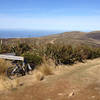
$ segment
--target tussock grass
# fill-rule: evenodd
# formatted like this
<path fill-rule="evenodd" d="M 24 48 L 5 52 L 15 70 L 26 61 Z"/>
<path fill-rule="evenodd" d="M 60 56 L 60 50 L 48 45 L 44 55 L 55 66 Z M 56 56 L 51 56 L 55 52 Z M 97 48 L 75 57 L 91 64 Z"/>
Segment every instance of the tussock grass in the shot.
<path fill-rule="evenodd" d="M 52 75 L 53 73 L 53 69 L 55 65 L 53 61 L 54 60 L 48 59 L 47 61 L 44 57 L 43 62 L 39 67 L 38 65 L 37 69 L 45 76 Z"/>
<path fill-rule="evenodd" d="M 0 91 L 5 90 L 7 90 L 12 89 L 17 87 L 19 82 L 18 81 L 17 79 L 11 80 L 6 77 L 6 71 L 8 67 L 12 66 L 11 62 L 3 59 L 0 59 Z"/>
<path fill-rule="evenodd" d="M 53 74 L 52 70 L 48 65 L 44 64 L 42 64 L 38 69 L 40 72 L 47 76 L 48 75 L 52 75 Z"/>
<path fill-rule="evenodd" d="M 35 70 L 34 76 L 35 74 L 35 79 L 38 81 L 40 81 L 44 79 L 44 77 L 43 73 L 38 70 Z"/>
<path fill-rule="evenodd" d="M 19 85 L 19 81 L 17 79 L 11 80 L 10 80 L 6 77 L 1 75 L 0 78 L 0 91 L 12 89 L 17 88 Z"/>
<path fill-rule="evenodd" d="M 5 59 L 0 59 L 0 75 L 5 75 L 5 73 L 8 67 L 12 66 L 11 62 L 9 61 L 3 60 Z"/>

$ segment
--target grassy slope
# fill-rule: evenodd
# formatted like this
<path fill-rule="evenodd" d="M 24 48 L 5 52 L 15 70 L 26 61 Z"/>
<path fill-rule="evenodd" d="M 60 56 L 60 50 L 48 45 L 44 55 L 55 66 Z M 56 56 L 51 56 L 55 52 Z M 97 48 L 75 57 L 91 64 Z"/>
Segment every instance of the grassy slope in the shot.
<path fill-rule="evenodd" d="M 35 38 L 30 38 L 16 39 L 4 39 L 3 42 L 7 44 L 11 44 L 9 45 L 14 44 L 16 44 L 16 42 L 26 42 L 30 44 L 30 45 L 33 44 L 31 45 L 36 45 L 40 44 L 43 45 L 49 43 L 57 43 L 72 44 L 81 44 L 79 43 L 84 44 L 82 43 L 89 44 L 95 46 L 100 46 L 100 31 L 90 32 L 88 33 L 76 31 L 72 31 L 74 32 L 67 32 L 59 34 L 52 35 L 43 37 Z"/>

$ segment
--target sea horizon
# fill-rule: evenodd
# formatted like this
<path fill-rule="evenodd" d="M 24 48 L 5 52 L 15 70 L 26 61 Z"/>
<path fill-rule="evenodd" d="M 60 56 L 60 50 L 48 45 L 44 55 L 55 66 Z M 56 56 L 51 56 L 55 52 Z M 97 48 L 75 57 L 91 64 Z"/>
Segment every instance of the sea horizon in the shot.
<path fill-rule="evenodd" d="M 6 39 L 11 38 L 26 38 L 39 37 L 46 36 L 50 35 L 63 33 L 65 32 L 78 31 L 76 30 L 69 30 L 71 31 L 67 30 L 68 31 L 64 30 L 19 30 L 21 29 L 17 30 L 13 30 L 5 29 L 7 30 L 0 29 L 0 36 L 1 40 L 2 38 Z M 83 32 L 91 32 L 89 31 L 80 31 Z"/>
<path fill-rule="evenodd" d="M 47 36 L 49 35 L 62 33 L 65 31 L 53 30 L 0 30 L 0 38 L 6 38 L 4 39 L 9 38 L 27 38 L 38 37 Z"/>

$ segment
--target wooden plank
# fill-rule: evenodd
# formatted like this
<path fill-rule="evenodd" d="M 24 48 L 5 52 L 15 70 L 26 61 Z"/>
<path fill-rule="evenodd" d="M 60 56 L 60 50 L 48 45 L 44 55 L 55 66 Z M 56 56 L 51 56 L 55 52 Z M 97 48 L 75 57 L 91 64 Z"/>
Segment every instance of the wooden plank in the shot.
<path fill-rule="evenodd" d="M 0 54 L 0 58 L 3 59 L 13 60 L 17 60 L 24 61 L 24 57 L 16 56 L 8 55 Z"/>

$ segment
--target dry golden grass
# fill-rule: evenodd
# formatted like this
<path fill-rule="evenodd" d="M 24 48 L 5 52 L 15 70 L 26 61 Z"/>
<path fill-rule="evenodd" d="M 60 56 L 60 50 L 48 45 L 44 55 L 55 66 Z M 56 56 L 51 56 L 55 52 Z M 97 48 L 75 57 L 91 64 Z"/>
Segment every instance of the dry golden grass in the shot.
<path fill-rule="evenodd" d="M 42 74 L 39 70 L 35 70 L 34 73 L 35 79 L 38 81 L 40 81 L 44 79 L 44 77 L 43 72 Z"/>
<path fill-rule="evenodd" d="M 13 89 L 11 88 L 16 88 L 17 87 L 19 82 L 18 81 L 17 79 L 11 80 L 9 80 L 6 76 L 6 71 L 8 67 L 12 66 L 11 62 L 3 59 L 0 59 L 0 91 L 4 90 Z"/>
<path fill-rule="evenodd" d="M 1 75 L 0 78 L 0 91 L 7 90 L 11 89 L 16 88 L 19 86 L 19 81 L 17 79 L 11 80 L 10 80 L 6 77 Z"/>
<path fill-rule="evenodd" d="M 51 67 L 44 64 L 43 64 L 37 69 L 42 73 L 44 73 L 42 74 L 47 76 L 48 75 L 52 75 L 53 73 L 51 68 L 49 68 Z"/>
<path fill-rule="evenodd" d="M 46 61 L 46 59 L 44 59 L 43 62 L 44 63 L 37 67 L 37 69 L 45 76 L 54 74 L 53 73 L 53 69 L 55 66 L 54 62 L 52 62 L 54 61 L 50 59 Z"/>
<path fill-rule="evenodd" d="M 3 60 L 5 59 L 0 59 L 0 75 L 4 75 L 8 67 L 12 66 L 11 62 L 9 61 Z"/>

